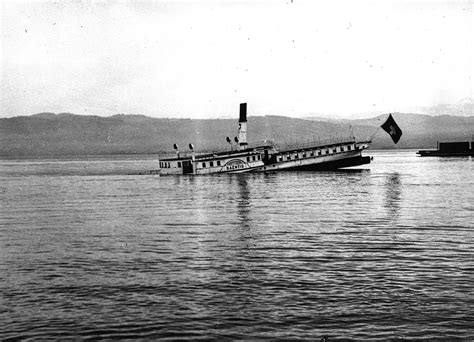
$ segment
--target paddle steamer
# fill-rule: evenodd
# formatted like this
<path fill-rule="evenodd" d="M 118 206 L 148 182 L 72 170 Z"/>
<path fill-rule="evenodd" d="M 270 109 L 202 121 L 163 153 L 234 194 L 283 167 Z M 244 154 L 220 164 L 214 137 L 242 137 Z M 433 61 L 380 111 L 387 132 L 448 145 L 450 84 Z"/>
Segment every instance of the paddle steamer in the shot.
<path fill-rule="evenodd" d="M 368 148 L 371 141 L 365 141 L 357 142 L 354 137 L 335 141 L 326 141 L 302 144 L 280 149 L 272 140 L 250 145 L 247 142 L 247 104 L 243 102 L 240 106 L 240 114 L 238 130 L 238 137 L 235 138 L 236 148 L 229 151 L 225 151 L 206 153 L 195 153 L 193 144 L 189 144 L 190 152 L 182 154 L 175 143 L 176 156 L 160 158 L 160 175 L 202 174 L 256 172 L 267 172 L 289 170 L 303 170 L 307 171 L 330 170 L 361 165 L 370 163 L 370 157 L 362 155 L 362 151 Z M 232 143 L 228 137 L 227 142 Z"/>

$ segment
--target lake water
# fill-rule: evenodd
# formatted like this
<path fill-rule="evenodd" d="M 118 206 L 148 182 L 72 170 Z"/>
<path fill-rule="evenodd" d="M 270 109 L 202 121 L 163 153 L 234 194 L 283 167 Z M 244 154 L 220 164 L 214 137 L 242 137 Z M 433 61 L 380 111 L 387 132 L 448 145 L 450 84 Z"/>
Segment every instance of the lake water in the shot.
<path fill-rule="evenodd" d="M 420 158 L 412 151 L 368 151 L 375 161 L 358 169 L 334 172 L 288 172 L 264 174 L 164 177 L 137 174 L 159 166 L 151 156 L 0 160 L 0 337 L 30 339 L 113 339 L 117 338 L 168 339 L 222 339 L 319 340 L 326 335 L 330 341 L 341 339 L 375 340 L 398 339 L 474 339 L 474 164 L 472 158 Z"/>

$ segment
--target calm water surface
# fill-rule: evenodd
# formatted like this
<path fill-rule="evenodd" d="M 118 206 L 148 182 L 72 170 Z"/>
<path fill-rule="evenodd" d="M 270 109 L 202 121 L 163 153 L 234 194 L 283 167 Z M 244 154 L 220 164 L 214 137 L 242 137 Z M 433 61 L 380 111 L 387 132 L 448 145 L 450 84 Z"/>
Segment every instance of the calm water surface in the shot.
<path fill-rule="evenodd" d="M 374 163 L 359 169 L 334 172 L 289 172 L 265 174 L 165 177 L 137 174 L 157 167 L 157 161 L 149 157 L 98 157 L 87 159 L 0 160 L 0 338 L 45 339 L 149 338 L 176 339 L 222 339 L 318 340 L 327 335 L 330 340 L 347 339 L 368 340 L 405 339 L 474 339 L 474 164 L 472 158 L 419 158 L 411 151 L 383 152 L 369 151 Z"/>

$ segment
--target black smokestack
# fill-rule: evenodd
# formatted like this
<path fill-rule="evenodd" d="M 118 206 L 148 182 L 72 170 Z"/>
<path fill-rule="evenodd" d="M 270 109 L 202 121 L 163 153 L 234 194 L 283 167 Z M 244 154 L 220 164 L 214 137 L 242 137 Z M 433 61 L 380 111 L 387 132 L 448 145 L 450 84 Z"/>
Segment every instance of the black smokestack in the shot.
<path fill-rule="evenodd" d="M 240 106 L 240 115 L 239 122 L 247 122 L 247 103 L 241 103 Z"/>

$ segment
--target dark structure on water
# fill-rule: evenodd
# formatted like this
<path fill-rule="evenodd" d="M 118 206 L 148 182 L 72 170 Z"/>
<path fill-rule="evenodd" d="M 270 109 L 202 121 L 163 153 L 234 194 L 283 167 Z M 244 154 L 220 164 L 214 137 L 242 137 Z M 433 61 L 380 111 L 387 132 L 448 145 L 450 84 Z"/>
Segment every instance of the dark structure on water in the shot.
<path fill-rule="evenodd" d="M 474 156 L 474 141 L 469 142 L 468 140 L 463 142 L 442 142 L 438 143 L 438 146 L 437 150 L 421 150 L 417 152 L 418 155 L 423 156 L 439 156 L 443 157 L 460 156 Z"/>

